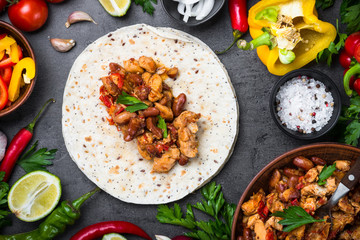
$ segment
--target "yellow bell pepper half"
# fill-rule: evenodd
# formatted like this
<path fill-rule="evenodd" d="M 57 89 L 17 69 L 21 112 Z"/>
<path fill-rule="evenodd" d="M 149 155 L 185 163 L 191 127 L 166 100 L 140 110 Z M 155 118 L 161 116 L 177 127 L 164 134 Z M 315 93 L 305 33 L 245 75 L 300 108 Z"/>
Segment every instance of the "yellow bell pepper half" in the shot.
<path fill-rule="evenodd" d="M 332 41 L 334 41 L 337 33 L 335 27 L 331 24 L 318 19 L 315 7 L 315 0 L 262 0 L 249 9 L 249 15 L 248 20 L 250 33 L 253 39 L 255 39 L 264 33 L 263 28 L 269 29 L 274 36 L 278 33 L 274 27 L 276 23 L 272 22 L 270 17 L 262 17 L 263 12 L 272 14 L 274 10 L 278 10 L 278 16 L 284 15 L 292 19 L 294 27 L 300 31 L 301 39 L 292 50 L 295 54 L 295 60 L 288 64 L 281 63 L 279 59 L 279 50 L 278 46 L 271 49 L 267 46 L 261 46 L 257 48 L 257 53 L 260 59 L 267 67 L 270 73 L 277 75 L 283 75 L 291 71 L 302 67 L 316 58 L 317 54 L 328 47 Z"/>
<path fill-rule="evenodd" d="M 9 101 L 13 102 L 19 97 L 22 80 L 24 77 L 25 82 L 27 82 L 27 80 L 32 79 L 35 77 L 36 70 L 35 69 L 35 63 L 33 59 L 29 57 L 28 57 L 21 59 L 14 67 L 8 91 L 8 97 Z M 22 77 L 22 73 L 25 68 L 26 72 L 23 74 L 23 78 Z"/>

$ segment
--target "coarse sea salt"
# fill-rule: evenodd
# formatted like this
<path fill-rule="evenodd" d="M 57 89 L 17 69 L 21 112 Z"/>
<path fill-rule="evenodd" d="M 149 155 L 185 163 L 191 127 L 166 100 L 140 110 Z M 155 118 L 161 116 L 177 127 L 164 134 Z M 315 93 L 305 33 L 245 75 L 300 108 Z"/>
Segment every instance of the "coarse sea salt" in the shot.
<path fill-rule="evenodd" d="M 307 134 L 322 129 L 328 122 L 333 114 L 334 104 L 333 98 L 331 92 L 329 92 L 323 83 L 312 78 L 308 78 L 307 76 L 299 76 L 288 81 L 283 85 L 280 88 L 276 96 L 277 108 L 277 113 L 283 125 L 292 130 Z"/>

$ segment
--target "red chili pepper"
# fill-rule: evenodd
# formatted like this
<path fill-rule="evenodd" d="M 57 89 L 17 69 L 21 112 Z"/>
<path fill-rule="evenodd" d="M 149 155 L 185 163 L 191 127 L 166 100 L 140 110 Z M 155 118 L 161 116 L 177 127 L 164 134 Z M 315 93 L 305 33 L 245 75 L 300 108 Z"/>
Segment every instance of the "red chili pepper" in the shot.
<path fill-rule="evenodd" d="M 56 101 L 53 99 L 49 99 L 44 105 L 34 119 L 29 125 L 24 128 L 21 129 L 14 137 L 10 143 L 3 160 L 2 161 L 0 167 L 0 172 L 4 170 L 5 174 L 3 181 L 6 182 L 9 178 L 11 174 L 16 162 L 20 155 L 24 150 L 32 138 L 33 134 L 33 130 L 38 119 L 48 104 Z"/>
<path fill-rule="evenodd" d="M 8 90 L 7 85 L 1 76 L 0 77 L 0 110 L 2 110 L 7 105 L 8 101 Z"/>
<path fill-rule="evenodd" d="M 146 239 L 151 240 L 151 237 L 143 230 L 139 227 L 129 222 L 123 221 L 110 221 L 106 222 L 102 222 L 94 224 L 84 228 L 78 232 L 73 236 L 72 236 L 70 240 L 91 240 L 95 239 L 100 238 L 104 235 L 110 233 L 124 233 L 136 235 Z"/>
<path fill-rule="evenodd" d="M 218 54 L 222 54 L 226 52 L 240 39 L 242 35 L 248 31 L 247 7 L 246 1 L 247 0 L 229 0 L 228 5 L 233 31 L 233 35 L 234 39 L 232 43 L 228 48 L 221 52 L 215 52 Z"/>
<path fill-rule="evenodd" d="M 109 97 L 102 95 L 98 98 L 104 103 L 104 105 L 109 108 L 113 105 L 112 104 Z"/>

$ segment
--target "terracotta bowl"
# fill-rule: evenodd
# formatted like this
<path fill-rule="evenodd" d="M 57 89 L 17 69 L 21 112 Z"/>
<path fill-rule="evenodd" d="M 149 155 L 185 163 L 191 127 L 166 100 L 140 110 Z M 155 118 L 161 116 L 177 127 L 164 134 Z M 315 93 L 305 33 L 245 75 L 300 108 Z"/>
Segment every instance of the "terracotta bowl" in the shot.
<path fill-rule="evenodd" d="M 22 32 L 10 24 L 6 22 L 0 20 L 0 34 L 2 33 L 6 33 L 12 36 L 16 41 L 18 45 L 22 48 L 24 57 L 30 57 L 34 60 L 36 68 L 37 69 L 35 55 L 33 50 L 30 44 L 23 34 L 21 33 Z M 17 109 L 19 107 L 28 99 L 30 95 L 33 90 L 37 76 L 37 70 L 34 79 L 33 79 L 30 84 L 27 84 L 23 87 L 21 89 L 19 98 L 9 107 L 7 107 L 0 111 L 0 118 L 11 113 Z"/>
<path fill-rule="evenodd" d="M 304 146 L 290 151 L 278 157 L 272 161 L 259 172 L 252 180 L 246 189 L 241 197 L 234 215 L 234 219 L 232 229 L 232 240 L 236 240 L 241 232 L 241 227 L 242 213 L 241 206 L 244 202 L 249 200 L 250 196 L 255 193 L 261 188 L 263 188 L 265 192 L 268 192 L 268 182 L 272 173 L 274 169 L 279 168 L 286 166 L 292 166 L 292 160 L 296 157 L 301 155 L 307 157 L 316 156 L 326 160 L 329 164 L 336 160 L 355 160 L 360 154 L 360 149 L 358 148 L 347 145 L 335 143 L 319 143 Z"/>

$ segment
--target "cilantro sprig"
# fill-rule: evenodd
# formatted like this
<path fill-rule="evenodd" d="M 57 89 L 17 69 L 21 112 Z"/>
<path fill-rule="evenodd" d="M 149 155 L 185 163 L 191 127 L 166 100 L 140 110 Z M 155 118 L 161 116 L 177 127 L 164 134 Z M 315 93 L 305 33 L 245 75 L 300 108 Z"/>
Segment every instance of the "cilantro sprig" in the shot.
<path fill-rule="evenodd" d="M 341 21 L 342 23 L 347 25 L 346 30 L 347 33 L 350 34 L 354 32 L 356 32 L 360 30 L 360 4 L 359 0 L 343 0 L 340 7 L 340 11 Z"/>
<path fill-rule="evenodd" d="M 40 170 L 47 171 L 46 166 L 52 165 L 53 163 L 49 160 L 53 160 L 58 149 L 53 149 L 49 150 L 46 148 L 42 148 L 36 151 L 38 145 L 38 141 L 36 141 L 31 147 L 20 159 L 17 163 L 19 165 L 28 173 L 33 171 Z"/>
<path fill-rule="evenodd" d="M 287 227 L 283 228 L 283 232 L 289 232 L 303 225 L 316 222 L 321 222 L 326 220 L 322 219 L 315 219 L 308 213 L 302 208 L 298 206 L 290 206 L 290 207 L 286 209 L 285 208 L 283 212 L 279 211 L 276 212 L 271 215 L 282 218 L 284 218 L 278 222 L 282 225 Z"/>
<path fill-rule="evenodd" d="M 5 182 L 3 182 L 3 179 L 5 175 L 5 172 L 0 172 L 0 229 L 6 226 L 11 225 L 11 221 L 6 217 L 10 214 L 10 211 L 8 211 L 7 197 L 9 190 L 9 185 Z"/>
<path fill-rule="evenodd" d="M 118 96 L 118 98 L 116 102 L 122 104 L 126 105 L 128 106 L 124 109 L 127 111 L 132 113 L 137 111 L 147 109 L 148 107 L 148 105 L 147 105 L 140 100 L 135 97 L 128 95 L 126 92 L 122 91 L 122 94 Z"/>
<path fill-rule="evenodd" d="M 216 239 L 222 239 L 226 240 L 231 238 L 231 228 L 236 207 L 236 204 L 230 204 L 226 202 L 221 191 L 221 185 L 216 185 L 216 182 L 212 182 L 201 189 L 201 193 L 204 199 L 194 205 L 187 204 L 187 209 L 185 217 L 183 217 L 183 213 L 179 205 L 175 203 L 173 208 L 163 205 L 158 206 L 157 218 L 159 222 L 164 223 L 181 226 L 191 230 L 184 235 L 201 240 Z M 193 211 L 193 208 L 197 209 L 212 217 L 212 219 L 205 221 L 196 221 Z"/>
<path fill-rule="evenodd" d="M 163 130 L 163 138 L 167 138 L 168 135 L 166 122 L 165 121 L 159 114 L 157 117 L 158 118 L 158 122 L 157 127 Z"/>
<path fill-rule="evenodd" d="M 149 13 L 147 14 L 153 15 L 153 14 L 155 10 L 154 5 L 153 7 L 153 3 L 156 4 L 157 4 L 157 0 L 134 0 L 135 4 L 138 5 L 142 6 L 143 7 L 143 11 Z"/>
<path fill-rule="evenodd" d="M 326 183 L 326 179 L 330 177 L 336 169 L 336 164 L 334 164 L 329 166 L 325 165 L 319 175 L 318 184 L 319 185 L 325 185 Z"/>

